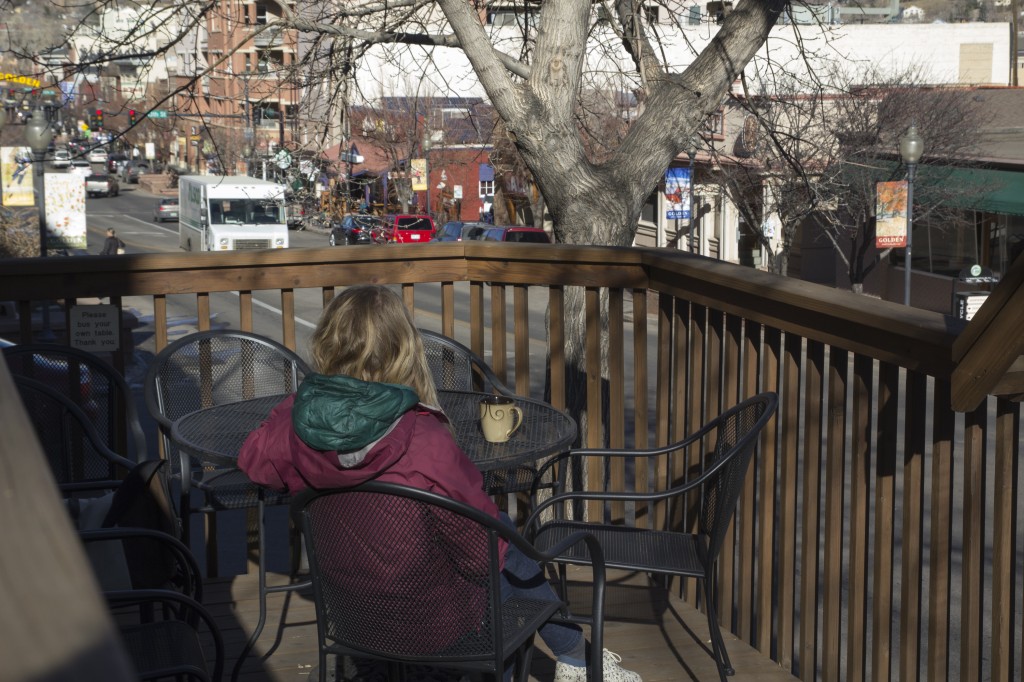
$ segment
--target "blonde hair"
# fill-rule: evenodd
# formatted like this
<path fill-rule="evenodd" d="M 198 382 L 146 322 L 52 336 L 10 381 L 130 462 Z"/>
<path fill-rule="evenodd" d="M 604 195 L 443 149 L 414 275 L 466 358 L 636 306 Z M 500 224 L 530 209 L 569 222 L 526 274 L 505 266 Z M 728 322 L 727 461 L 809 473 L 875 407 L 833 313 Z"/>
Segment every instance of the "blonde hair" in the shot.
<path fill-rule="evenodd" d="M 384 286 L 369 285 L 348 288 L 333 299 L 324 310 L 311 341 L 311 357 L 317 372 L 329 375 L 341 374 L 365 381 L 408 385 L 415 390 L 421 402 L 435 407 L 438 403 L 435 386 L 426 358 L 421 337 L 409 312 L 398 295 Z"/>

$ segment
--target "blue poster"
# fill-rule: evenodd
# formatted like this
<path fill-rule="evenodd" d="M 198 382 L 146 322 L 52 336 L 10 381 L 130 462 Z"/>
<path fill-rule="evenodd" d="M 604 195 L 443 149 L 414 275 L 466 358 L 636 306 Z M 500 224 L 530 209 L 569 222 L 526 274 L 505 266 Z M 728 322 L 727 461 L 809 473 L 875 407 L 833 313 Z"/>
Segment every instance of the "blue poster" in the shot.
<path fill-rule="evenodd" d="M 666 170 L 665 181 L 665 198 L 667 205 L 666 218 L 689 220 L 691 216 L 691 208 L 690 204 L 691 196 L 691 169 L 682 167 L 671 167 Z"/>

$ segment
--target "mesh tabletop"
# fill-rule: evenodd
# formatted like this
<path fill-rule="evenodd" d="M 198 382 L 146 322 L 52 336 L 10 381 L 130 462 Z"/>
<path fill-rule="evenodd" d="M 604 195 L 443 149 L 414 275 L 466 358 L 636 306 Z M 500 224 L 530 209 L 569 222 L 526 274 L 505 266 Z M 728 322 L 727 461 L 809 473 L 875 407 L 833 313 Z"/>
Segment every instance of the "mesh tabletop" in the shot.
<path fill-rule="evenodd" d="M 172 424 L 172 438 L 178 445 L 203 462 L 225 466 L 236 466 L 240 449 L 249 434 L 261 425 L 273 408 L 285 399 L 288 395 L 274 395 L 210 407 L 186 414 Z"/>
<path fill-rule="evenodd" d="M 438 395 L 442 408 L 452 423 L 457 443 L 481 471 L 500 469 L 535 460 L 564 451 L 576 438 L 577 428 L 575 422 L 565 413 L 544 402 L 518 396 L 513 399 L 523 413 L 523 423 L 506 443 L 491 443 L 484 438 L 479 425 L 479 401 L 490 394 L 441 390 Z M 172 424 L 172 439 L 181 447 L 203 462 L 235 467 L 241 446 L 252 431 L 259 427 L 274 407 L 288 396 L 276 395 L 210 407 L 183 416 Z"/>

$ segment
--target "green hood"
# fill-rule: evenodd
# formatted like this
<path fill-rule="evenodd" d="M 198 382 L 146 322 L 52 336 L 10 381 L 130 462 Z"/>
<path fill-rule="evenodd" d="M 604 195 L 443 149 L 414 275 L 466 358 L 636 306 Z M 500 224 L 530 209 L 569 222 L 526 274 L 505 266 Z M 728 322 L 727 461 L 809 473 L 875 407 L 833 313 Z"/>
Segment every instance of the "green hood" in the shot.
<path fill-rule="evenodd" d="M 384 436 L 401 416 L 420 401 L 413 388 L 403 385 L 365 382 L 343 375 L 310 374 L 305 378 L 298 390 L 292 411 L 293 426 L 297 435 L 308 445 L 317 450 L 344 453 L 361 450 Z"/>

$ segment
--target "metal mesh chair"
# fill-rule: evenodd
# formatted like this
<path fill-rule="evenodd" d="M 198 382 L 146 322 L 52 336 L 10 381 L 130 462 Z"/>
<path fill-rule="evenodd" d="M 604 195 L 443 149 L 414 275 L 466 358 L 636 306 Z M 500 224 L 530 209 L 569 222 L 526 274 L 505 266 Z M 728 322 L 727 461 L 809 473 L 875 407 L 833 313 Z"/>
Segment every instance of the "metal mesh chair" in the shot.
<path fill-rule="evenodd" d="M 196 461 L 171 439 L 171 424 L 182 416 L 204 408 L 266 396 L 293 393 L 310 370 L 300 357 L 284 346 L 255 333 L 233 330 L 214 330 L 191 334 L 170 344 L 158 353 L 148 371 L 145 383 L 146 406 L 159 425 L 165 456 L 171 466 L 171 479 L 180 482 L 179 509 L 187 545 L 189 536 L 189 518 L 192 512 L 207 514 L 227 509 L 256 509 L 257 555 L 259 590 L 259 620 L 234 669 L 232 679 L 236 677 L 244 660 L 262 631 L 266 618 L 266 598 L 269 593 L 300 588 L 302 584 L 266 587 L 265 529 L 264 506 L 270 504 L 286 504 L 289 496 L 254 485 L 239 469 L 222 467 Z M 193 489 L 199 493 L 199 499 L 193 503 Z"/>
<path fill-rule="evenodd" d="M 204 682 L 220 682 L 225 659 L 223 639 L 218 625 L 210 612 L 198 601 L 177 591 L 161 589 L 144 589 L 105 592 L 105 597 L 118 622 L 123 644 L 134 664 L 139 680 L 192 679 Z"/>
<path fill-rule="evenodd" d="M 560 491 L 537 506 L 526 523 L 526 534 L 541 551 L 549 551 L 573 532 L 588 531 L 597 537 L 604 551 L 606 566 L 647 573 L 696 578 L 701 583 L 712 643 L 712 651 L 722 682 L 733 672 L 718 623 L 715 607 L 715 569 L 760 432 L 777 410 L 777 394 L 764 393 L 744 401 L 725 412 L 685 439 L 661 448 L 645 450 L 579 449 L 554 457 L 548 465 L 553 465 L 560 459 L 590 459 L 589 465 L 605 472 L 609 458 L 641 458 L 684 457 L 683 462 L 700 461 L 699 475 L 681 483 L 673 481 L 663 490 L 648 493 L 604 490 Z M 649 510 L 662 500 L 678 506 L 679 514 L 665 513 L 666 525 L 662 528 L 640 528 L 613 522 L 609 512 L 632 504 Z M 694 533 L 671 526 L 681 524 L 682 510 L 694 502 L 691 491 L 698 491 Z M 586 564 L 590 561 L 584 548 L 574 547 L 558 556 L 557 563 Z M 573 503 L 581 500 L 598 501 L 587 505 L 589 513 L 598 517 L 585 520 L 573 520 Z M 550 506 L 557 511 L 554 520 L 540 522 Z M 648 471 L 657 471 L 656 462 L 647 463 Z M 670 465 L 662 469 L 670 472 L 676 470 Z"/>
<path fill-rule="evenodd" d="M 395 484 L 372 482 L 350 489 L 305 491 L 294 498 L 293 511 L 299 518 L 310 564 L 317 618 L 320 681 L 326 682 L 328 654 L 389 662 L 397 667 L 414 664 L 500 677 L 507 663 L 514 660 L 520 681 L 527 679 L 534 635 L 545 622 L 559 619 L 563 602 L 500 598 L 499 541 L 506 541 L 540 563 L 548 560 L 506 524 L 469 506 L 440 495 Z M 591 536 L 581 532 L 567 537 L 555 550 L 586 542 L 595 556 L 592 616 L 584 621 L 591 626 L 591 666 L 601 680 L 604 574 L 599 547 Z"/>
<path fill-rule="evenodd" d="M 426 356 L 437 390 L 478 391 L 510 396 L 516 395 L 496 375 L 483 359 L 466 346 L 444 335 L 424 329 L 419 329 Z M 505 469 L 484 472 L 484 484 L 488 494 L 495 495 L 523 492 L 537 492 L 533 487 L 538 473 L 536 468 L 527 464 Z M 541 485 L 537 488 L 549 487 Z"/>
<path fill-rule="evenodd" d="M 93 421 L 75 402 L 53 387 L 23 376 L 14 376 L 14 381 L 58 485 L 65 495 L 89 491 L 99 491 L 115 488 L 136 463 L 112 451 L 93 426 Z"/>
<path fill-rule="evenodd" d="M 123 376 L 110 364 L 94 354 L 65 345 L 55 344 L 20 344 L 4 348 L 4 356 L 12 375 L 30 378 L 45 384 L 69 398 L 90 417 L 90 422 L 108 448 L 138 462 L 148 459 L 146 440 L 137 412 L 133 395 Z"/>

